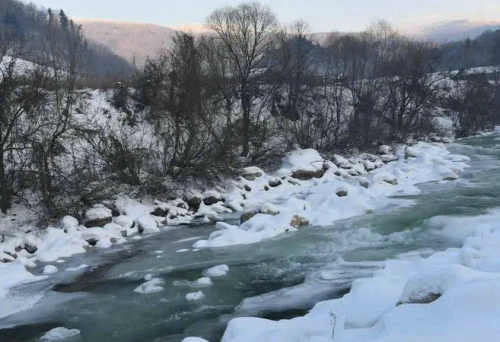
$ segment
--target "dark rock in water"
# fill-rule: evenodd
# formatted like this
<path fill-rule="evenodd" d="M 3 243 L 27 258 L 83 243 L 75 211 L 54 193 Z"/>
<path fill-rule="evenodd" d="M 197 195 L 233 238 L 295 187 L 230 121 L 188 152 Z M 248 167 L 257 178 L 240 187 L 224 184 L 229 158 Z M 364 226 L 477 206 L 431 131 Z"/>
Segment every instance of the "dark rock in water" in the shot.
<path fill-rule="evenodd" d="M 435 301 L 441 297 L 441 294 L 435 293 L 430 293 L 425 296 L 421 298 L 415 299 L 417 298 L 413 298 L 408 300 L 402 301 L 397 302 L 397 306 L 404 304 L 429 304 Z"/>
<path fill-rule="evenodd" d="M 159 207 L 158 207 L 154 209 L 150 214 L 154 216 L 162 217 L 166 217 L 168 215 L 169 211 L 168 209 L 163 209 Z"/>
<path fill-rule="evenodd" d="M 277 187 L 281 185 L 282 183 L 283 182 L 279 179 L 274 179 L 269 181 L 269 186 L 272 187 Z"/>
<path fill-rule="evenodd" d="M 252 188 L 250 186 L 246 185 L 245 184 L 244 188 L 247 192 L 251 192 L 252 190 Z"/>
<path fill-rule="evenodd" d="M 213 196 L 210 196 L 203 199 L 204 204 L 208 206 L 218 203 L 220 200 L 217 198 Z"/>
<path fill-rule="evenodd" d="M 349 193 L 345 190 L 340 190 L 336 192 L 336 195 L 339 197 L 346 197 L 348 194 Z"/>
<path fill-rule="evenodd" d="M 138 225 L 137 229 L 138 227 L 138 233 L 141 234 L 144 232 L 144 227 L 142 225 L 138 224 L 137 227 Z"/>
<path fill-rule="evenodd" d="M 203 200 L 199 197 L 194 196 L 194 197 L 189 198 L 185 199 L 185 200 L 189 207 L 193 212 L 197 212 L 198 211 L 202 201 Z"/>
<path fill-rule="evenodd" d="M 26 243 L 24 244 L 24 248 L 28 253 L 32 254 L 36 253 L 36 252 L 38 248 L 35 246 L 28 243 Z"/>
<path fill-rule="evenodd" d="M 112 217 L 117 217 L 121 215 L 120 211 L 115 207 L 111 207 L 113 208 L 110 208 L 112 213 Z"/>
<path fill-rule="evenodd" d="M 271 190 L 270 189 L 269 186 L 265 185 L 267 186 L 264 186 L 264 190 L 267 191 Z"/>
<path fill-rule="evenodd" d="M 19 252 L 24 248 L 22 246 L 19 246 L 15 247 L 15 252 Z"/>
<path fill-rule="evenodd" d="M 292 177 L 296 179 L 303 180 L 309 180 L 315 178 L 321 178 L 324 174 L 326 170 L 322 169 L 320 169 L 315 171 L 305 170 L 297 170 L 292 173 Z"/>
<path fill-rule="evenodd" d="M 184 209 L 188 209 L 185 203 L 183 202 L 181 202 L 177 204 L 176 207 Z"/>
<path fill-rule="evenodd" d="M 127 237 L 128 236 L 128 232 L 125 230 L 123 230 L 120 232 L 122 237 Z"/>
<path fill-rule="evenodd" d="M 103 218 L 94 220 L 90 220 L 86 222 L 85 223 L 85 227 L 89 228 L 98 227 L 102 227 L 112 222 L 112 217 L 107 217 Z"/>
<path fill-rule="evenodd" d="M 4 251 L 5 254 L 15 259 L 17 259 L 17 257 L 18 257 L 16 253 L 12 253 L 7 251 Z"/>
<path fill-rule="evenodd" d="M 92 246 L 96 246 L 96 245 L 98 242 L 99 241 L 95 238 L 91 238 L 86 240 L 89 245 Z"/>
<path fill-rule="evenodd" d="M 251 219 L 253 217 L 259 213 L 259 212 L 255 210 L 256 211 L 251 211 L 243 213 L 240 218 L 240 224 L 242 224 L 247 221 Z"/>

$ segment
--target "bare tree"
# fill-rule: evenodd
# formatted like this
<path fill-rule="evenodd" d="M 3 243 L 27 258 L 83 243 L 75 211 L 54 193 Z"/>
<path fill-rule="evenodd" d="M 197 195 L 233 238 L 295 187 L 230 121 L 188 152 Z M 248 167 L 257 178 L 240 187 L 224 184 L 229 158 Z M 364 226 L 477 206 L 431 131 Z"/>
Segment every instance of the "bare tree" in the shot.
<path fill-rule="evenodd" d="M 221 41 L 226 57 L 231 63 L 231 76 L 237 78 L 241 108 L 243 116 L 242 135 L 242 144 L 243 148 L 242 155 L 247 156 L 249 152 L 249 147 L 252 104 L 255 96 L 255 77 L 259 69 L 263 67 L 265 55 L 269 49 L 277 24 L 276 18 L 269 8 L 257 3 L 250 3 L 232 7 L 228 7 L 216 10 L 208 17 L 207 22 L 209 28 L 213 30 Z"/>

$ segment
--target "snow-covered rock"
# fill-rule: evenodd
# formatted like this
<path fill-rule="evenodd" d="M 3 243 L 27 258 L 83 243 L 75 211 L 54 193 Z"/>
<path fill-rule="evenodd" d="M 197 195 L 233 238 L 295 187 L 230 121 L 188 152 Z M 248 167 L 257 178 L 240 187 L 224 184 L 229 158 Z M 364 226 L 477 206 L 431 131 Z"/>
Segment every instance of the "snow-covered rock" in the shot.
<path fill-rule="evenodd" d="M 134 288 L 134 292 L 142 294 L 150 294 L 160 292 L 164 290 L 165 289 L 161 286 L 165 283 L 162 279 L 158 278 L 152 278 L 151 280 L 147 281 L 139 286 L 135 289 Z"/>
<path fill-rule="evenodd" d="M 202 291 L 196 291 L 198 292 L 187 293 L 185 297 L 187 301 L 197 301 L 203 299 L 205 296 Z"/>
<path fill-rule="evenodd" d="M 223 265 L 214 266 L 204 271 L 203 274 L 207 277 L 221 277 L 227 275 L 228 271 L 229 273 L 229 268 L 227 265 L 223 264 Z"/>
<path fill-rule="evenodd" d="M 112 211 L 102 205 L 99 205 L 87 210 L 85 214 L 85 226 L 89 228 L 96 227 L 101 227 L 107 224 L 112 222 Z"/>
<path fill-rule="evenodd" d="M 77 329 L 68 329 L 64 327 L 59 327 L 53 329 L 49 331 L 40 338 L 41 341 L 62 341 L 78 335 L 80 335 L 80 331 Z"/>
<path fill-rule="evenodd" d="M 56 266 L 52 265 L 46 265 L 43 270 L 43 274 L 52 274 L 58 272 L 58 268 Z"/>
<path fill-rule="evenodd" d="M 159 232 L 159 230 L 157 222 L 153 216 L 149 215 L 144 215 L 142 216 L 137 218 L 135 221 L 138 227 L 138 231 L 141 233 L 150 234 Z"/>

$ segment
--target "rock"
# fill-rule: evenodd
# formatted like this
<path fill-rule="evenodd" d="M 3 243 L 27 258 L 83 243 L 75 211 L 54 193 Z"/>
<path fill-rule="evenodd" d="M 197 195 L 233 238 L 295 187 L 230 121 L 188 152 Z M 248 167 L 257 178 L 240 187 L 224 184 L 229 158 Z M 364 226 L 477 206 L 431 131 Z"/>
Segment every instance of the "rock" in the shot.
<path fill-rule="evenodd" d="M 387 163 L 398 160 L 398 157 L 396 155 L 392 154 L 385 154 L 380 156 L 381 160 L 385 163 Z"/>
<path fill-rule="evenodd" d="M 43 274 L 53 274 L 57 272 L 58 272 L 58 268 L 56 266 L 50 265 L 46 265 L 43 270 Z"/>
<path fill-rule="evenodd" d="M 291 179 L 289 179 L 288 182 L 289 183 L 295 186 L 299 185 L 299 183 Z"/>
<path fill-rule="evenodd" d="M 305 226 L 309 225 L 309 221 L 303 217 L 299 215 L 294 215 L 289 225 L 297 229 L 301 228 Z"/>
<path fill-rule="evenodd" d="M 370 183 L 367 179 L 363 178 L 364 179 L 360 179 L 359 182 L 360 185 L 365 188 L 369 188 L 370 184 Z"/>
<path fill-rule="evenodd" d="M 269 186 L 265 185 L 264 188 L 265 191 L 269 191 L 270 190 Z"/>
<path fill-rule="evenodd" d="M 222 200 L 217 198 L 214 196 L 210 196 L 205 198 L 204 197 L 203 201 L 205 205 L 209 206 L 217 203 Z"/>
<path fill-rule="evenodd" d="M 169 210 L 167 209 L 165 209 L 158 207 L 154 209 L 150 214 L 154 216 L 163 217 L 167 217 L 169 212 Z"/>
<path fill-rule="evenodd" d="M 145 215 L 136 219 L 135 221 L 138 227 L 138 231 L 140 234 L 145 233 L 147 233 L 146 234 L 159 232 L 158 224 L 157 223 L 155 219 L 150 215 Z"/>
<path fill-rule="evenodd" d="M 98 242 L 98 239 L 94 237 L 90 238 L 85 241 L 91 246 L 96 246 Z"/>
<path fill-rule="evenodd" d="M 395 177 L 393 178 L 385 178 L 384 181 L 385 182 L 392 185 L 397 185 L 398 183 L 397 179 Z"/>
<path fill-rule="evenodd" d="M 14 259 L 18 259 L 16 258 L 18 257 L 16 253 L 12 253 L 8 251 L 4 251 L 3 253 Z"/>
<path fill-rule="evenodd" d="M 336 195 L 339 197 L 346 197 L 348 194 L 347 190 L 343 189 L 340 189 L 336 191 Z"/>
<path fill-rule="evenodd" d="M 61 219 L 60 226 L 64 229 L 66 229 L 75 228 L 79 226 L 79 220 L 71 216 L 65 216 Z"/>
<path fill-rule="evenodd" d="M 122 215 L 114 218 L 114 222 L 123 228 L 127 229 L 132 228 L 134 224 L 133 220 L 129 217 L 125 215 Z"/>
<path fill-rule="evenodd" d="M 260 168 L 256 167 L 247 167 L 242 170 L 242 172 L 241 176 L 245 179 L 249 181 L 253 181 L 257 179 L 258 178 L 263 176 L 263 172 Z"/>
<path fill-rule="evenodd" d="M 200 197 L 196 196 L 191 196 L 193 197 L 186 198 L 185 200 L 189 207 L 189 209 L 193 211 L 193 212 L 197 212 L 199 210 L 202 200 Z"/>
<path fill-rule="evenodd" d="M 80 331 L 76 329 L 68 329 L 63 327 L 59 327 L 51 330 L 44 335 L 39 339 L 42 341 L 62 341 L 78 335 L 80 334 Z"/>
<path fill-rule="evenodd" d="M 102 205 L 98 205 L 88 210 L 85 214 L 86 221 L 84 226 L 88 228 L 97 227 L 101 227 L 107 224 L 112 222 L 112 211 Z"/>
<path fill-rule="evenodd" d="M 244 188 L 247 192 L 251 192 L 252 190 L 252 189 L 249 185 L 245 185 Z"/>
<path fill-rule="evenodd" d="M 326 170 L 322 169 L 320 169 L 315 171 L 307 170 L 297 170 L 292 173 L 291 177 L 301 180 L 309 180 L 315 178 L 321 178 L 324 174 Z"/>
<path fill-rule="evenodd" d="M 242 224 L 247 221 L 251 219 L 253 217 L 259 213 L 259 211 L 255 210 L 256 211 L 251 211 L 245 212 L 241 215 L 240 220 L 240 224 Z"/>
<path fill-rule="evenodd" d="M 416 152 L 414 148 L 407 146 L 405 149 L 405 159 L 414 158 L 418 157 L 418 153 Z"/>
<path fill-rule="evenodd" d="M 443 178 L 443 180 L 448 181 L 453 181 L 458 179 L 460 177 L 457 174 L 452 171 L 448 171 L 450 172 L 447 172 Z"/>
<path fill-rule="evenodd" d="M 122 237 L 124 237 L 124 238 L 128 236 L 128 232 L 125 230 L 123 230 L 120 232 Z"/>
<path fill-rule="evenodd" d="M 382 155 L 392 154 L 392 148 L 390 146 L 386 145 L 380 145 L 378 149 L 378 153 Z"/>
<path fill-rule="evenodd" d="M 352 164 L 345 158 L 337 154 L 336 153 L 333 157 L 333 163 L 338 167 L 344 169 L 350 169 L 352 166 Z"/>
<path fill-rule="evenodd" d="M 36 253 L 36 252 L 38 248 L 35 246 L 31 244 L 27 243 L 24 244 L 24 248 L 28 253 L 32 254 Z"/>
<path fill-rule="evenodd" d="M 227 274 L 229 271 L 229 266 L 224 264 L 220 265 L 214 266 L 204 271 L 203 274 L 204 276 L 212 278 L 217 277 L 221 277 L 227 275 Z"/>
<path fill-rule="evenodd" d="M 187 293 L 185 297 L 187 301 L 197 301 L 203 299 L 205 296 L 202 291 L 196 291 L 198 292 Z"/>
<path fill-rule="evenodd" d="M 281 186 L 282 182 L 280 179 L 276 178 L 275 179 L 271 179 L 269 182 L 269 186 L 274 188 L 275 187 Z"/>
<path fill-rule="evenodd" d="M 365 160 L 364 162 L 363 160 L 363 164 L 366 170 L 368 171 L 372 171 L 376 169 L 377 167 L 374 162 L 368 160 Z"/>

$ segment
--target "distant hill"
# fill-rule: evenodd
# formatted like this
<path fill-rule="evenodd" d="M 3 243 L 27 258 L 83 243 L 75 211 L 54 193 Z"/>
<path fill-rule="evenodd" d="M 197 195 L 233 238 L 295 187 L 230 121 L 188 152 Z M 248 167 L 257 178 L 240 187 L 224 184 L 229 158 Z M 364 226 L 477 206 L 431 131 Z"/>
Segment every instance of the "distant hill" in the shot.
<path fill-rule="evenodd" d="M 490 30 L 494 31 L 495 30 L 500 29 L 500 19 L 495 22 L 485 22 L 465 20 L 457 20 L 437 23 L 420 27 L 415 29 L 412 35 L 419 39 L 422 39 L 439 43 L 444 43 L 462 40 L 469 38 L 472 39 L 476 38 L 486 31 Z"/>
<path fill-rule="evenodd" d="M 97 20 L 80 20 L 76 21 L 82 26 L 85 36 L 90 40 L 109 47 L 113 52 L 130 62 L 134 61 L 138 67 L 142 67 L 148 57 L 154 58 L 163 49 L 168 47 L 177 31 L 167 27 L 152 24 L 134 23 L 113 21 Z"/>
<path fill-rule="evenodd" d="M 23 45 L 23 58 L 30 61 L 37 62 L 43 49 L 43 43 L 48 37 L 49 14 L 48 10 L 39 8 L 34 5 L 25 3 L 17 0 L 0 0 L 0 38 L 4 32 L 14 40 Z M 129 63 L 122 58 L 115 54 L 106 46 L 90 42 L 87 47 L 81 58 L 85 60 L 87 73 L 92 76 L 118 75 L 122 76 L 132 72 L 133 69 Z M 50 34 L 60 37 L 64 30 L 63 26 L 60 22 L 60 18 L 62 11 L 56 10 L 52 10 L 54 20 L 57 24 Z M 60 44 L 71 44 L 77 38 L 74 36 L 69 36 L 65 39 L 60 39 Z"/>

